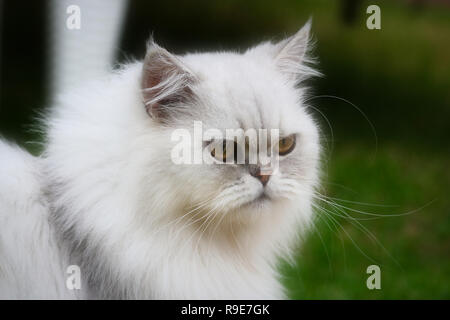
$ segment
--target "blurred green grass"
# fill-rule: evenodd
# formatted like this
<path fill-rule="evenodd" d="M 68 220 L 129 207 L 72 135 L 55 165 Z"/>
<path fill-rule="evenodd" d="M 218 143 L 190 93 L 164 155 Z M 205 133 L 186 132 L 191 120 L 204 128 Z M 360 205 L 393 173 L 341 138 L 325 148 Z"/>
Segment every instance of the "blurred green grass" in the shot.
<path fill-rule="evenodd" d="M 353 220 L 343 217 L 344 213 L 320 202 L 320 204 L 335 214 L 317 211 L 317 224 L 306 239 L 294 266 L 284 264 L 283 269 L 283 279 L 291 298 L 298 299 L 446 299 L 450 298 L 450 261 L 448 257 L 450 250 L 449 234 L 450 230 L 448 191 L 450 187 L 450 172 L 441 170 L 448 165 L 448 154 L 434 153 L 432 157 L 426 152 L 421 153 L 396 146 L 381 147 L 375 157 L 372 148 L 356 144 L 349 144 L 336 150 L 328 166 L 326 192 L 329 196 L 350 201 L 371 203 L 375 205 L 362 205 L 334 200 L 339 204 L 351 208 L 342 210 L 354 219 L 377 218 L 373 220 Z M 368 290 L 366 286 L 366 268 L 374 263 L 381 267 L 381 290 Z M 384 217 L 372 217 L 352 210 L 380 214 Z M 377 240 L 365 232 L 365 227 Z M 394 215 L 408 213 L 402 216 Z"/>

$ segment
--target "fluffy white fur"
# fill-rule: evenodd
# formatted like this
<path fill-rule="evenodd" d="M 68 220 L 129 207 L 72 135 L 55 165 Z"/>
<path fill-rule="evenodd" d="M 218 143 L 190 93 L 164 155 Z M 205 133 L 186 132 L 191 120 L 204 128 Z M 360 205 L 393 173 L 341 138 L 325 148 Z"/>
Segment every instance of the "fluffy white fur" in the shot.
<path fill-rule="evenodd" d="M 317 184 L 319 148 L 317 127 L 303 102 L 305 91 L 298 82 L 316 73 L 305 65 L 309 32 L 309 23 L 294 36 L 277 44 L 264 43 L 242 54 L 227 52 L 174 56 L 151 41 L 145 61 L 124 66 L 110 77 L 61 95 L 46 121 L 47 141 L 45 153 L 38 159 L 0 141 L 0 298 L 104 298 L 277 299 L 285 297 L 276 269 L 279 257 L 288 257 L 311 218 L 312 193 Z M 293 152 L 280 159 L 280 171 L 272 176 L 264 190 L 270 200 L 256 201 L 263 189 L 262 183 L 250 175 L 245 165 L 175 165 L 170 158 L 172 148 L 171 133 L 176 127 L 192 129 L 194 120 L 202 121 L 205 128 L 279 129 L 284 135 L 297 134 L 297 144 Z M 66 267 L 72 264 L 80 265 L 82 274 L 82 291 L 66 289 Z"/>

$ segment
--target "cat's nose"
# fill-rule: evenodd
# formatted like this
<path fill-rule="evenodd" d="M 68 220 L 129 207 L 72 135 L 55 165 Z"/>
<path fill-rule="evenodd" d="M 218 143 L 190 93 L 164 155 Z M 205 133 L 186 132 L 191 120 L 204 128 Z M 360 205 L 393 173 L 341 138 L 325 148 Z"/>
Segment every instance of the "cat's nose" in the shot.
<path fill-rule="evenodd" d="M 270 178 L 270 174 L 268 174 L 264 172 L 262 172 L 260 166 L 254 165 L 250 165 L 249 167 L 249 171 L 251 175 L 259 180 L 263 185 L 264 186 L 267 184 Z"/>

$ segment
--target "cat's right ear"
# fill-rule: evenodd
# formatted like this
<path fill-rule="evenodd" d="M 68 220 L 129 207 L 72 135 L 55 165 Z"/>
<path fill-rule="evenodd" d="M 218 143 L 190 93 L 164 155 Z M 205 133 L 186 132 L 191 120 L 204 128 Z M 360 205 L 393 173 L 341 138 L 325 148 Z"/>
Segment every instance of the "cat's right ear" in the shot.
<path fill-rule="evenodd" d="M 193 97 L 192 86 L 196 81 L 196 76 L 183 63 L 180 59 L 155 43 L 151 38 L 147 45 L 147 52 L 144 60 L 142 73 L 141 84 L 143 99 L 147 113 L 153 118 L 161 122 L 165 122 L 176 110 L 181 104 L 188 103 Z"/>

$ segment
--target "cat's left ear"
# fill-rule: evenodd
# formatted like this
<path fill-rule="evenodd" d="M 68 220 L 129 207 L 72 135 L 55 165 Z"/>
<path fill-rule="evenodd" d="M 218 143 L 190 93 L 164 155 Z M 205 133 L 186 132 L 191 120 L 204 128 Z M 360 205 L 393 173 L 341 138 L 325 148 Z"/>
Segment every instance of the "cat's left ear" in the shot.
<path fill-rule="evenodd" d="M 316 62 L 309 55 L 311 47 L 311 38 L 310 34 L 312 19 L 310 18 L 304 26 L 294 35 L 285 39 L 274 45 L 273 52 L 277 67 L 290 78 L 294 80 L 299 81 L 312 76 L 320 76 L 320 73 L 309 66 L 309 64 Z"/>
<path fill-rule="evenodd" d="M 179 57 L 170 53 L 165 49 L 157 45 L 152 39 L 148 42 L 146 55 L 144 59 L 141 80 L 141 86 L 145 107 L 147 112 L 151 117 L 160 122 L 165 122 L 172 116 L 176 114 L 181 104 L 188 104 L 193 98 L 192 85 L 197 81 L 196 77 L 182 61 Z"/>

